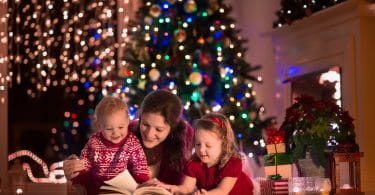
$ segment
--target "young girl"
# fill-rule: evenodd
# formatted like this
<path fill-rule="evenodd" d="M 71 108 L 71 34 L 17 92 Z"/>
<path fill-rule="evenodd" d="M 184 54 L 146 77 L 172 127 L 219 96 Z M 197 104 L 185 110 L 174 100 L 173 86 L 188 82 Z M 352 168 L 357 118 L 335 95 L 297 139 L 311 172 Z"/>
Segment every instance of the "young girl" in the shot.
<path fill-rule="evenodd" d="M 125 170 L 128 169 L 130 173 L 138 183 L 146 182 L 149 178 L 149 171 L 145 155 L 140 142 L 134 134 L 128 131 L 129 120 L 128 109 L 127 105 L 119 98 L 111 97 L 104 97 L 95 108 L 97 130 L 89 139 L 81 153 L 80 162 L 75 164 L 81 165 L 83 169 L 79 173 L 77 177 L 73 178 L 73 186 L 75 190 L 75 194 L 87 193 L 88 194 L 98 194 L 100 186 L 102 185 L 104 181 L 109 180 Z"/>
<path fill-rule="evenodd" d="M 186 165 L 184 182 L 179 186 L 160 184 L 164 187 L 174 193 L 183 193 L 181 194 L 193 193 L 197 186 L 198 191 L 194 194 L 214 194 L 249 195 L 253 194 L 253 185 L 251 181 L 242 170 L 242 163 L 235 142 L 233 131 L 228 120 L 224 115 L 216 113 L 211 113 L 204 116 L 197 121 L 195 135 L 195 153 L 190 161 Z"/>

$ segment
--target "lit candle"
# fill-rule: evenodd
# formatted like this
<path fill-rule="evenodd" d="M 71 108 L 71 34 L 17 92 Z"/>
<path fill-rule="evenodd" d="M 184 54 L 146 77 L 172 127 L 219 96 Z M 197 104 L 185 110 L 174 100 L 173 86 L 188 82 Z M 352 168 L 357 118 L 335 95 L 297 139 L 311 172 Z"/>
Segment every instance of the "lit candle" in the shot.
<path fill-rule="evenodd" d="M 322 186 L 320 191 L 321 191 L 323 195 L 329 195 L 329 193 L 331 189 L 331 184 L 330 179 L 326 178 L 323 180 Z"/>

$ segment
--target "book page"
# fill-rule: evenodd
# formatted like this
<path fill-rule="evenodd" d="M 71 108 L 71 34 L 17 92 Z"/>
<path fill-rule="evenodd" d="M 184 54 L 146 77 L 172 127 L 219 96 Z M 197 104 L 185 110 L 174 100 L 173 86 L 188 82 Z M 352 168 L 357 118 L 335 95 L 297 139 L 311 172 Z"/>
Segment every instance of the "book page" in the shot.
<path fill-rule="evenodd" d="M 137 183 L 131 175 L 128 170 L 126 170 L 124 171 L 115 177 L 110 180 L 104 182 L 106 185 L 111 186 L 115 188 L 122 189 L 124 189 L 128 191 L 133 192 L 135 191 L 138 185 Z"/>
<path fill-rule="evenodd" d="M 132 193 L 131 192 L 126 190 L 127 189 L 120 189 L 112 186 L 104 185 L 100 187 L 99 195 L 132 195 Z"/>
<path fill-rule="evenodd" d="M 152 186 L 145 186 L 147 187 L 142 187 L 137 189 L 133 194 L 134 195 L 172 195 L 172 193 L 165 189 L 160 187 Z"/>

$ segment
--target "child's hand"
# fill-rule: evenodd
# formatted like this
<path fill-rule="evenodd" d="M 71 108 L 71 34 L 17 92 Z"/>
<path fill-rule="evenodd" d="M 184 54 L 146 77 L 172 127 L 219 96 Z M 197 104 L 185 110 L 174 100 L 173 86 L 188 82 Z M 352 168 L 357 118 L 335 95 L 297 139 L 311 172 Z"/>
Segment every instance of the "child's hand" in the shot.
<path fill-rule="evenodd" d="M 83 160 L 79 160 L 77 156 L 75 155 L 70 155 L 67 160 L 64 161 L 63 166 L 64 173 L 67 179 L 71 179 L 79 175 L 79 172 L 83 170 L 84 169 L 84 165 Z"/>
<path fill-rule="evenodd" d="M 207 195 L 208 194 L 206 190 L 204 189 L 200 189 L 202 190 L 198 190 L 194 192 L 194 195 Z"/>
<path fill-rule="evenodd" d="M 169 185 L 164 183 L 160 181 L 156 178 L 153 178 L 149 180 L 137 186 L 139 187 L 136 188 L 139 188 L 147 186 L 155 186 L 163 188 L 169 191 L 173 194 L 176 190 L 176 186 L 172 185 Z"/>

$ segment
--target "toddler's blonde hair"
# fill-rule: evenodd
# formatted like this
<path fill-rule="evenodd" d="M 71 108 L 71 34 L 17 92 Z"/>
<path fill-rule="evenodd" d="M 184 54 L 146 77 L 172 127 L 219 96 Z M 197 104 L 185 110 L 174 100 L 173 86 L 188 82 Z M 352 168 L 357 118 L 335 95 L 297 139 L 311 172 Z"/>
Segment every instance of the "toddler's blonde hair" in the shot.
<path fill-rule="evenodd" d="M 106 116 L 118 111 L 123 110 L 126 114 L 128 117 L 128 107 L 126 103 L 121 99 L 117 97 L 107 96 L 105 96 L 97 105 L 95 109 L 95 120 L 97 125 L 105 116 Z"/>

